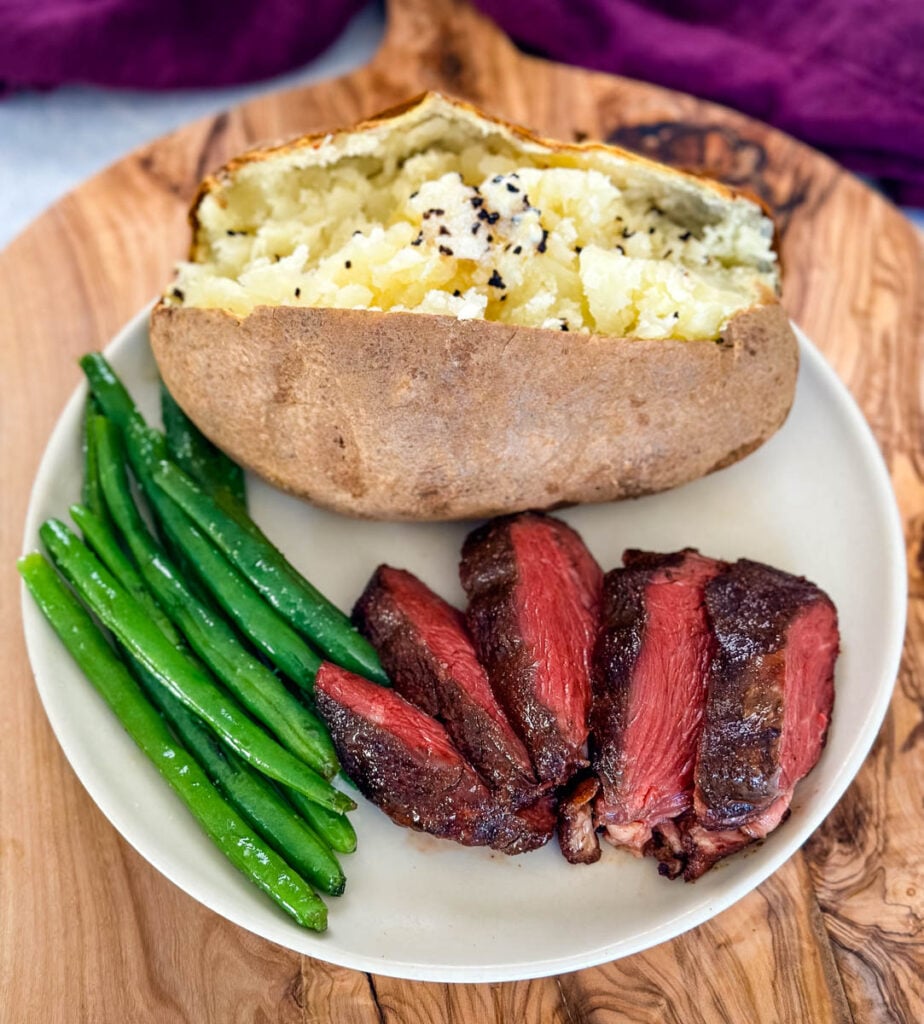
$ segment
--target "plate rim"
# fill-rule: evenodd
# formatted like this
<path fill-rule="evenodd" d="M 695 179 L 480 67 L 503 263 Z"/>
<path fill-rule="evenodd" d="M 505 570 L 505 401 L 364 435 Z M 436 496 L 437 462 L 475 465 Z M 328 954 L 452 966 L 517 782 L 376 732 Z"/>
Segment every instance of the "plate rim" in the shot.
<path fill-rule="evenodd" d="M 32 649 L 39 644 L 38 627 L 49 628 L 20 581 L 20 609 L 30 668 L 45 716 L 71 769 L 104 818 L 143 859 L 187 895 L 235 925 L 287 949 L 343 967 L 406 980 L 451 983 L 509 982 L 565 974 L 621 959 L 677 937 L 720 914 L 762 884 L 784 864 L 824 822 L 859 773 L 885 719 L 899 673 L 907 618 L 907 581 L 904 534 L 901 515 L 883 453 L 854 396 L 818 348 L 795 322 L 791 321 L 799 344 L 800 364 L 810 364 L 844 414 L 875 483 L 876 507 L 888 524 L 890 629 L 884 648 L 890 654 L 881 667 L 882 681 L 870 710 L 821 801 L 821 812 L 778 837 L 773 853 L 766 856 L 759 869 L 731 884 L 715 899 L 632 936 L 569 956 L 481 965 L 432 965 L 381 959 L 365 954 L 341 955 L 340 949 L 325 950 L 323 934 L 298 932 L 305 941 L 296 945 L 287 939 L 288 919 L 276 921 L 277 927 L 264 927 L 222 900 L 191 891 L 158 854 L 140 848 L 102 784 L 80 767 L 84 761 L 60 729 L 60 723 L 43 690 Z M 36 549 L 38 512 L 51 470 L 46 460 L 49 448 L 87 395 L 86 381 L 81 381 L 66 401 L 45 442 L 32 486 L 23 526 L 22 553 Z M 146 329 L 152 301 L 131 318 L 104 348 L 105 354 L 122 347 L 135 332 Z"/>

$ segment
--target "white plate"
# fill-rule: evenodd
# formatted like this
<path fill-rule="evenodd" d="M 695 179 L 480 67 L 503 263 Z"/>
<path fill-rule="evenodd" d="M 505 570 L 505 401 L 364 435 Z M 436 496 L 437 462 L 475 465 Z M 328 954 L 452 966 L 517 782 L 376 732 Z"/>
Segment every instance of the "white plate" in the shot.
<path fill-rule="evenodd" d="M 837 667 L 835 710 L 827 747 L 814 772 L 797 788 L 791 818 L 761 846 L 730 859 L 692 885 L 660 878 L 653 862 L 608 849 L 594 867 L 570 867 L 553 845 L 519 858 L 462 847 L 398 828 L 365 802 L 355 816 L 360 849 L 345 860 L 349 891 L 330 902 L 330 929 L 322 936 L 301 929 L 247 882 L 220 856 L 81 675 L 24 591 L 23 612 L 26 638 L 41 698 L 63 751 L 93 799 L 119 832 L 153 865 L 186 892 L 224 917 L 283 946 L 336 964 L 410 979 L 465 982 L 504 981 L 572 971 L 642 950 L 702 923 L 751 891 L 792 855 L 830 811 L 862 764 L 883 719 L 898 669 L 906 608 L 904 544 L 894 496 L 876 443 L 847 390 L 803 335 L 802 364 L 795 405 L 784 429 L 744 462 L 670 493 L 614 504 L 579 507 L 561 513 L 581 534 L 604 568 L 615 566 L 626 546 L 668 551 L 690 545 L 723 559 L 747 556 L 808 577 L 827 590 L 839 609 L 843 651 Z M 253 515 L 301 570 L 342 607 L 349 608 L 377 564 L 385 561 L 415 572 L 451 601 L 462 601 L 455 569 L 465 524 L 391 524 L 355 521 L 322 512 L 249 479 Z M 26 522 L 25 548 L 36 547 L 38 525 L 48 516 L 64 517 L 80 488 L 80 422 L 85 393 L 81 388 L 69 402 L 52 435 L 37 477 Z M 147 416 L 158 419 L 156 373 L 147 342 L 146 310 L 114 341 L 108 353 Z"/>

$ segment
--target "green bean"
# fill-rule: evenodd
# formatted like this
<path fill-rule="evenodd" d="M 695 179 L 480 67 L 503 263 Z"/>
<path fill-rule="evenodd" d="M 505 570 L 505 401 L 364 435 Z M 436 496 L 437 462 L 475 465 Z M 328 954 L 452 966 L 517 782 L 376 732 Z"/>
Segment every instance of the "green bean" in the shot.
<path fill-rule="evenodd" d="M 326 929 L 327 911 L 322 900 L 243 820 L 237 812 L 224 801 L 186 749 L 171 736 L 163 720 L 143 696 L 123 663 L 119 660 L 85 610 L 63 584 L 43 556 L 36 552 L 23 557 L 18 564 L 20 573 L 46 619 L 133 740 L 150 759 L 223 854 L 241 872 L 303 926 L 320 931 Z"/>
<path fill-rule="evenodd" d="M 282 744 L 328 778 L 333 776 L 339 767 L 333 745 L 325 728 L 318 718 L 289 692 L 276 676 L 241 645 L 230 626 L 197 599 L 148 532 L 134 504 L 119 449 L 118 436 L 111 424 L 104 420 L 94 423 L 100 463 L 100 476 L 107 505 L 147 585 L 160 605 L 186 638 L 195 652 L 247 708 L 275 734 Z M 172 506 L 163 511 L 176 517 L 184 515 Z M 167 504 L 166 496 L 160 495 L 158 505 Z M 168 533 L 170 523 L 164 519 Z"/>
<path fill-rule="evenodd" d="M 182 646 L 183 642 L 173 625 L 153 598 L 131 562 L 114 541 L 112 534 L 85 507 L 74 505 L 70 512 L 90 545 L 119 583 L 143 605 L 173 646 Z M 310 851 L 314 842 L 321 841 L 326 849 L 350 854 L 356 847 L 356 832 L 345 815 L 332 812 L 309 800 L 296 791 L 286 788 L 286 795 L 305 820 L 308 834 L 303 845 Z M 261 832 L 290 863 L 327 892 L 338 895 L 343 889 L 342 873 L 334 858 L 317 857 L 322 876 L 319 880 L 299 862 L 301 845 L 297 827 L 284 821 L 274 832 L 272 824 L 273 805 L 281 802 L 290 815 L 294 814 L 274 789 L 270 786 L 269 809 L 258 820 L 270 816 L 269 832 Z M 151 700 L 166 715 L 193 753 L 218 783 L 213 768 L 208 768 L 197 749 L 205 735 L 214 748 L 215 742 L 189 711 L 165 690 L 145 677 L 143 668 L 133 661 L 135 672 Z M 215 748 L 223 752 L 224 761 L 218 753 L 217 768 L 231 764 L 231 782 L 243 774 L 253 778 L 237 785 L 247 791 L 264 789 L 269 785 L 233 753 L 220 747 Z M 292 837 L 289 842 L 294 844 L 296 852 L 293 857 L 273 841 L 277 832 Z M 241 803 L 232 797 L 231 786 L 225 786 L 226 793 L 259 831 L 258 821 L 250 817 Z M 257 793 L 254 797 L 258 807 L 262 804 Z M 193 741 L 189 741 L 187 735 L 192 730 Z M 203 756 L 210 756 L 208 747 Z"/>
<path fill-rule="evenodd" d="M 148 427 L 129 394 L 104 358 L 99 353 L 91 353 L 81 358 L 81 365 L 93 367 L 92 379 L 104 394 L 106 414 L 105 419 L 123 427 L 134 420 L 137 424 L 140 440 L 140 451 L 144 453 L 145 459 L 155 461 L 167 457 L 166 439 L 160 432 Z M 201 588 L 191 566 L 158 519 L 154 521 L 156 535 L 180 575 L 187 583 L 188 587 L 201 604 L 209 606 L 211 602 L 209 593 Z M 146 496 L 155 489 L 152 485 L 145 489 Z M 99 436 L 99 424 L 92 424 L 91 428 L 95 427 Z M 93 391 L 93 398 L 100 404 L 97 395 Z"/>
<path fill-rule="evenodd" d="M 129 558 L 118 544 L 109 524 L 82 505 L 74 505 L 69 510 L 72 518 L 80 530 L 87 544 L 122 586 L 135 598 L 174 646 L 180 646 L 184 642 L 170 620 L 150 592 Z"/>
<path fill-rule="evenodd" d="M 266 775 L 301 792 L 311 799 L 336 812 L 344 812 L 355 807 L 354 801 L 334 788 L 314 771 L 283 748 L 251 721 L 236 700 L 223 692 L 203 670 L 168 641 L 139 605 L 65 525 L 56 520 L 49 520 L 40 528 L 40 535 L 57 565 L 103 624 L 151 675 L 204 721 L 240 755 Z"/>
<path fill-rule="evenodd" d="M 284 788 L 284 795 L 294 806 L 322 840 L 334 851 L 347 854 L 356 850 L 357 840 L 355 829 L 345 814 L 336 813 L 308 800 L 295 790 Z"/>
<path fill-rule="evenodd" d="M 226 493 L 246 509 L 246 496 L 244 474 L 241 468 L 202 434 L 177 403 L 165 385 L 161 382 L 161 410 L 169 455 L 175 463 L 192 477 L 209 493 L 218 498 Z"/>
<path fill-rule="evenodd" d="M 88 378 L 93 395 L 106 417 L 114 421 L 121 429 L 132 415 L 140 415 L 132 398 L 102 353 L 90 352 L 81 357 L 79 363 Z"/>
<path fill-rule="evenodd" d="M 94 399 L 99 403 L 108 419 L 124 432 L 130 423 L 134 423 L 136 443 L 129 452 L 133 470 L 149 501 L 156 489 L 150 481 L 149 467 L 152 463 L 168 457 L 167 442 L 163 434 L 147 425 L 129 393 L 102 354 L 97 352 L 84 355 L 79 362 L 88 379 Z M 210 596 L 202 591 L 196 575 L 185 557 L 172 540 L 163 530 L 160 520 L 155 523 L 161 541 L 190 588 L 202 604 L 210 604 Z M 240 509 L 242 517 L 249 521 L 245 507 L 229 494 L 227 504 L 233 510 Z"/>
<path fill-rule="evenodd" d="M 154 471 L 154 482 L 165 490 L 190 517 L 253 584 L 273 607 L 336 663 L 382 684 L 388 681 L 372 646 L 352 626 L 347 616 L 304 579 L 268 541 L 261 542 L 221 509 L 193 480 L 172 464 L 163 463 Z"/>
<path fill-rule="evenodd" d="M 82 483 L 81 502 L 98 517 L 106 519 L 106 511 L 98 476 L 98 455 L 92 432 L 92 422 L 98 414 L 98 404 L 91 393 L 86 402 L 83 424 L 82 440 L 84 460 L 84 471 Z"/>
<path fill-rule="evenodd" d="M 164 465 L 154 472 L 155 480 L 161 470 L 172 472 L 175 492 L 171 492 L 169 479 L 163 486 L 191 518 L 282 616 L 335 662 L 386 686 L 388 682 L 374 649 L 351 625 L 349 618 L 298 573 L 249 518 L 242 524 L 237 515 L 230 515 L 176 467 Z M 153 462 L 166 459 L 166 443 L 163 436 L 146 425 L 124 386 L 100 353 L 90 353 L 80 360 L 94 394 L 107 416 L 125 432 L 131 464 L 150 499 L 149 476 Z"/>
<path fill-rule="evenodd" d="M 313 693 L 313 681 L 322 661 L 302 638 L 262 597 L 163 490 L 155 488 L 152 504 L 164 530 L 192 567 L 198 578 L 224 612 L 232 619 L 239 629 L 269 661 L 296 684 L 308 698 Z M 329 747 L 329 756 L 333 759 L 333 748 Z"/>
<path fill-rule="evenodd" d="M 322 660 L 302 638 L 262 597 L 254 588 L 162 490 L 156 505 L 157 513 L 177 547 L 182 550 L 201 582 L 209 591 L 215 601 L 259 651 L 308 697 L 313 693 L 314 680 Z"/>
<path fill-rule="evenodd" d="M 143 486 L 142 476 L 145 466 L 168 457 L 166 440 L 163 434 L 147 425 L 130 395 L 103 355 L 97 352 L 85 354 L 80 360 L 80 364 L 86 375 L 94 397 L 101 407 L 106 418 L 124 433 L 131 422 L 135 424 L 135 443 L 129 448 L 129 457 L 135 472 Z"/>
<path fill-rule="evenodd" d="M 144 441 L 146 448 L 157 451 L 157 458 L 166 458 L 166 443 L 162 434 L 147 427 L 131 396 L 102 354 L 97 352 L 84 355 L 80 360 L 80 364 L 88 378 L 93 399 L 101 408 L 106 419 L 114 423 L 122 430 L 133 418 L 149 432 Z M 174 561 L 185 576 L 187 566 L 171 551 Z M 162 538 L 168 547 L 169 543 L 168 538 Z"/>
<path fill-rule="evenodd" d="M 213 782 L 249 823 L 305 880 L 331 895 L 340 895 L 344 891 L 345 877 L 339 864 L 328 848 L 282 798 L 272 784 L 251 769 L 232 751 L 227 749 L 177 700 L 140 670 L 139 678 L 142 688 Z"/>

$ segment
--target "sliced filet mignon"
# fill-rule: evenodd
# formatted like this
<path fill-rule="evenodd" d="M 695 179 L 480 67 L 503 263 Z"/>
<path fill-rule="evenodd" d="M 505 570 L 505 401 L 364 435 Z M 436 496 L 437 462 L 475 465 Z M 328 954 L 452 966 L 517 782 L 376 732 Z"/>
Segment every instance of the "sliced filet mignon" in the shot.
<path fill-rule="evenodd" d="M 834 698 L 833 677 L 839 642 L 836 609 L 822 590 L 806 580 L 749 560 L 740 560 L 706 585 L 705 604 L 717 646 L 710 668 L 703 730 L 696 764 L 693 809 L 661 838 L 661 858 L 670 874 L 681 871 L 688 880 L 695 879 L 722 857 L 767 834 L 787 816 L 794 785 L 813 768 L 823 749 Z"/>
<path fill-rule="evenodd" d="M 315 697 L 317 709 L 328 728 L 344 770 L 364 795 L 398 824 L 467 845 L 488 846 L 511 854 L 525 852 L 547 843 L 554 828 L 554 817 L 542 808 L 526 807 L 520 815 L 495 797 L 451 741 L 444 727 L 393 691 L 379 686 L 326 661 L 316 674 Z"/>
<path fill-rule="evenodd" d="M 641 855 L 656 825 L 683 814 L 693 803 L 693 778 L 705 704 L 707 675 L 714 642 L 707 620 L 704 603 L 704 589 L 724 565 L 690 550 L 664 555 L 627 551 L 624 556 L 626 568 L 609 571 L 604 580 L 601 626 L 594 654 L 591 726 L 591 760 L 603 787 L 595 807 L 595 821 L 609 841 Z"/>
<path fill-rule="evenodd" d="M 539 780 L 558 786 L 587 764 L 583 751 L 587 736 L 590 695 L 589 665 L 596 629 L 602 573 L 578 535 L 561 521 L 535 512 L 492 520 L 468 536 L 463 547 L 460 576 L 469 600 L 467 620 L 480 660 L 486 669 L 492 688 L 528 750 Z"/>
<path fill-rule="evenodd" d="M 540 794 L 527 750 L 511 726 L 492 691 L 466 629 L 463 616 L 409 572 L 380 565 L 354 608 L 354 621 L 366 637 L 373 643 L 397 692 L 444 725 L 453 742 L 492 790 L 505 794 L 515 807 L 533 803 Z"/>

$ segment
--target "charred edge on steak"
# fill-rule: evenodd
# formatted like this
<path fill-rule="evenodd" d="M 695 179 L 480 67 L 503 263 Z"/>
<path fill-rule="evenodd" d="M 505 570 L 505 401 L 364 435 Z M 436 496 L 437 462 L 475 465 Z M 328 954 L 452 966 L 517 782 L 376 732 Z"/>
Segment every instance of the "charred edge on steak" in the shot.
<path fill-rule="evenodd" d="M 833 703 L 833 672 L 839 644 L 836 610 L 828 597 L 811 582 L 758 563 L 742 560 L 728 567 L 705 587 L 706 608 L 717 645 L 710 667 L 703 732 L 697 759 L 693 808 L 677 819 L 658 826 L 648 852 L 659 858 L 661 873 L 694 881 L 721 859 L 766 836 L 788 817 L 794 785 L 815 766 L 823 748 Z"/>
<path fill-rule="evenodd" d="M 513 806 L 522 807 L 536 800 L 540 793 L 525 746 L 513 730 L 492 691 L 467 631 L 461 614 L 410 573 L 387 566 L 379 566 L 354 608 L 353 618 L 360 630 L 373 643 L 397 692 L 443 724 L 455 744 L 489 786 L 505 796 Z"/>
<path fill-rule="evenodd" d="M 582 773 L 571 781 L 560 799 L 558 809 L 558 835 L 560 848 L 566 859 L 573 864 L 593 864 L 600 859 L 601 851 L 593 819 L 594 800 L 599 792 L 601 783 L 592 773 Z"/>
<path fill-rule="evenodd" d="M 719 861 L 763 839 L 790 816 L 788 801 L 777 800 L 768 811 L 740 828 L 714 830 L 703 827 L 692 809 L 674 820 L 664 822 L 654 828 L 651 839 L 644 852 L 659 860 L 659 874 L 672 879 L 682 876 L 688 883 L 697 880 Z"/>
<path fill-rule="evenodd" d="M 590 700 L 589 662 L 595 634 L 602 574 L 578 535 L 561 521 L 536 512 L 495 519 L 475 531 L 465 540 L 460 567 L 461 582 L 469 598 L 467 623 L 495 694 L 528 749 L 539 780 L 560 786 L 587 763 L 582 751 L 587 737 Z"/>
<path fill-rule="evenodd" d="M 315 697 L 318 712 L 327 726 L 345 773 L 354 781 L 362 793 L 397 824 L 471 846 L 489 846 L 508 854 L 527 852 L 547 842 L 555 826 L 551 808 L 531 807 L 518 814 L 492 794 L 453 744 L 442 725 L 399 695 L 329 663 L 323 663 L 317 675 Z"/>
<path fill-rule="evenodd" d="M 803 579 L 752 561 L 740 560 L 706 587 L 706 607 L 718 647 L 711 665 L 704 729 L 696 771 L 696 808 L 702 823 L 710 829 L 737 827 L 762 814 L 814 766 L 824 745 L 833 701 L 833 669 L 838 650 L 837 616 L 831 600 L 815 585 Z"/>
<path fill-rule="evenodd" d="M 688 549 L 665 555 L 629 550 L 623 555 L 626 568 L 613 570 L 605 576 L 600 629 L 593 660 L 593 705 L 591 715 L 591 759 L 603 787 L 595 807 L 595 820 L 613 846 L 625 846 L 640 856 L 652 837 L 652 828 L 685 812 L 693 802 L 693 774 L 706 699 L 706 681 L 713 644 L 704 608 L 704 587 L 724 566 Z"/>

